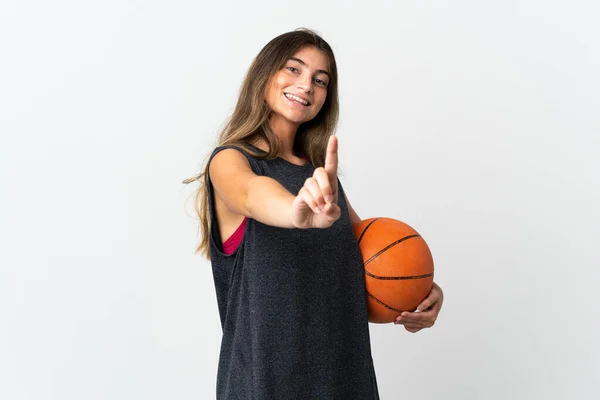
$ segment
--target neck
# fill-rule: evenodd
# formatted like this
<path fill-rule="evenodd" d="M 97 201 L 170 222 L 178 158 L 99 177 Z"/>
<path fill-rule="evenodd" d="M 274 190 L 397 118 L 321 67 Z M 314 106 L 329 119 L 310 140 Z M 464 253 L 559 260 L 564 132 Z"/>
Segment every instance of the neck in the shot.
<path fill-rule="evenodd" d="M 292 123 L 284 118 L 278 118 L 274 114 L 269 121 L 269 125 L 272 131 L 276 134 L 280 141 L 282 147 L 281 150 L 281 156 L 285 158 L 291 158 L 295 157 L 293 149 L 295 138 L 299 124 Z"/>

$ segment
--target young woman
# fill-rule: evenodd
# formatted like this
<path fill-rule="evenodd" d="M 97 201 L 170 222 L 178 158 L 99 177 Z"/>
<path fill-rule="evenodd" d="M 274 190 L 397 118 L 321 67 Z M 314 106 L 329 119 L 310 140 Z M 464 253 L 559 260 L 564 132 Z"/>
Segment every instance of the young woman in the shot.
<path fill-rule="evenodd" d="M 334 132 L 338 117 L 338 94 L 336 62 L 331 47 L 319 36 L 310 30 L 300 29 L 277 36 L 263 48 L 252 63 L 242 86 L 236 107 L 202 173 L 183 182 L 203 181 L 197 192 L 197 209 L 201 222 L 202 240 L 197 250 L 211 259 L 223 334 L 217 378 L 217 399 L 379 399 L 371 353 L 362 258 L 351 226 L 361 220 L 349 203 L 338 177 L 338 143 Z M 443 294 L 436 284 L 417 312 L 404 312 L 396 321 L 412 332 L 432 326 L 441 307 Z"/>

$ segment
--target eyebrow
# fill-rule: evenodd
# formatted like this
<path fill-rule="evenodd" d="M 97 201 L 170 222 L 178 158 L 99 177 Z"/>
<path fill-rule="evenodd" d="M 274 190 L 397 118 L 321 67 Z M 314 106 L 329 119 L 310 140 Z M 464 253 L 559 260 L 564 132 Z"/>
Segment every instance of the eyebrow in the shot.
<path fill-rule="evenodd" d="M 290 57 L 290 61 L 291 60 L 295 61 L 305 66 L 307 66 L 307 64 L 302 60 L 298 58 L 294 57 Z M 330 74 L 328 71 L 321 69 L 320 69 L 315 72 L 320 73 L 322 73 L 326 75 L 327 75 L 330 80 L 332 79 Z"/>

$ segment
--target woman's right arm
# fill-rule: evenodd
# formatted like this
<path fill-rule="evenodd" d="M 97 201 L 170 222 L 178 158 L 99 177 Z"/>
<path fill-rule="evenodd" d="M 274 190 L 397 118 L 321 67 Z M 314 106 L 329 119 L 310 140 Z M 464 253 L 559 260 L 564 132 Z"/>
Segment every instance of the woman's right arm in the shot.
<path fill-rule="evenodd" d="M 295 197 L 274 179 L 268 177 L 256 175 L 252 170 L 248 161 L 238 150 L 229 148 L 221 151 L 214 156 L 209 167 L 209 174 L 216 194 L 232 212 L 251 218 L 268 225 L 286 228 L 295 228 L 291 216 L 291 210 Z"/>
<path fill-rule="evenodd" d="M 267 225 L 285 228 L 326 228 L 332 225 L 341 215 L 341 211 L 337 203 L 337 138 L 333 135 L 329 140 L 325 163 L 325 167 L 320 167 L 315 169 L 312 177 L 308 178 L 296 197 L 275 180 L 269 177 L 259 176 L 253 172 L 247 159 L 236 149 L 223 149 L 213 157 L 209 166 L 209 175 L 216 193 L 223 201 L 230 211 L 253 219 Z"/>

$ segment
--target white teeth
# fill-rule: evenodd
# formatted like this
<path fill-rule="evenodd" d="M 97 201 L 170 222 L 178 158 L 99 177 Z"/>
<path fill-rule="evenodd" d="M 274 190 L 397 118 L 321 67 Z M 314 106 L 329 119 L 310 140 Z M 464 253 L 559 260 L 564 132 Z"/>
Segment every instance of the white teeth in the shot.
<path fill-rule="evenodd" d="M 301 103 L 306 106 L 308 105 L 308 102 L 294 95 L 286 93 L 283 94 L 288 98 L 292 100 L 294 100 Z"/>

